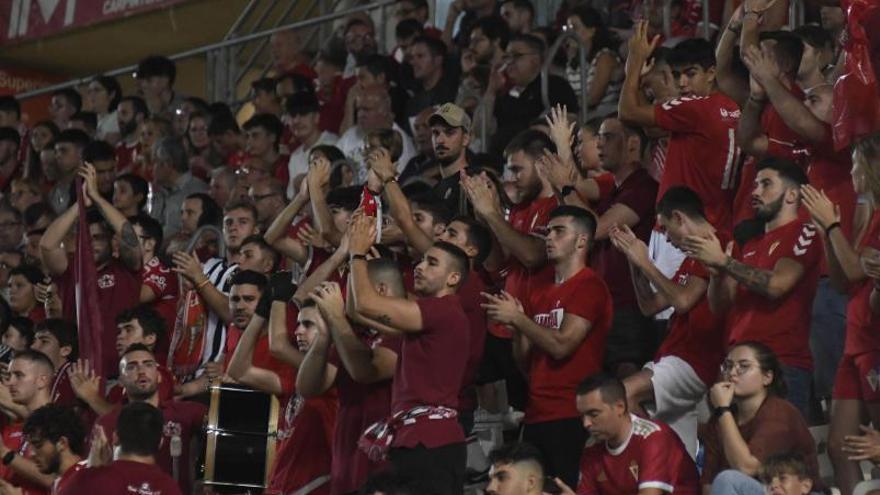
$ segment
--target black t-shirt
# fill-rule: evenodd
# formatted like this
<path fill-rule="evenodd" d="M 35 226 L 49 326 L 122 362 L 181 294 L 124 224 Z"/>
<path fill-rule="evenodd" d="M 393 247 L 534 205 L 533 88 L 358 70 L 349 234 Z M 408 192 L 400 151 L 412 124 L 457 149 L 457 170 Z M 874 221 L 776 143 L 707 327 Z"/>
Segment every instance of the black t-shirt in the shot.
<path fill-rule="evenodd" d="M 498 96 L 495 101 L 494 115 L 498 124 L 496 134 L 491 138 L 489 151 L 500 156 L 509 142 L 520 132 L 527 129 L 531 123 L 542 114 L 545 110 L 541 95 L 541 79 L 539 75 L 526 87 L 518 97 L 512 95 L 508 92 Z M 567 81 L 557 75 L 549 75 L 548 86 L 550 103 L 551 107 L 559 104 L 567 106 L 569 112 L 579 112 L 578 100 Z"/>
<path fill-rule="evenodd" d="M 455 73 L 450 72 L 448 69 L 444 69 L 444 74 L 436 86 L 430 90 L 420 89 L 414 92 L 406 107 L 406 114 L 410 117 L 414 117 L 423 110 L 431 106 L 445 104 L 443 103 L 455 102 L 458 90 L 458 80 Z"/>

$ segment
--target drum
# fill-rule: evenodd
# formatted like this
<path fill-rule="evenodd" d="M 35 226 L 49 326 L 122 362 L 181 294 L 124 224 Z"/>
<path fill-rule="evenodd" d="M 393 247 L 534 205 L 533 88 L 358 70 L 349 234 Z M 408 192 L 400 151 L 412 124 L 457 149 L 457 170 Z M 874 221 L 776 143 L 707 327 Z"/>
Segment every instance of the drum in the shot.
<path fill-rule="evenodd" d="M 260 491 L 266 487 L 274 459 L 279 409 L 278 399 L 272 395 L 237 384 L 222 384 L 211 387 L 208 421 L 204 484 L 218 493 L 241 493 L 245 488 Z"/>

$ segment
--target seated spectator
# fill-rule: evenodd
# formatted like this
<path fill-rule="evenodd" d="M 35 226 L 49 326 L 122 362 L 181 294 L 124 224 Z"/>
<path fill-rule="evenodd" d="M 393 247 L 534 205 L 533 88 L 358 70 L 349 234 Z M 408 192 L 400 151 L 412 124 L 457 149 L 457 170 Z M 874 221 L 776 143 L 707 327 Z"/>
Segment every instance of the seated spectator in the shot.
<path fill-rule="evenodd" d="M 486 17 L 499 15 L 499 6 L 497 0 L 469 0 L 461 3 L 452 2 L 447 12 L 446 21 L 442 35 L 442 39 L 451 50 L 459 52 L 466 48 L 470 40 L 471 32 L 478 21 Z"/>
<path fill-rule="evenodd" d="M 544 493 L 545 475 L 540 452 L 527 443 L 511 443 L 496 448 L 488 454 L 491 465 L 489 473 L 489 483 L 485 490 L 488 495 L 538 495 Z"/>
<path fill-rule="evenodd" d="M 30 348 L 34 341 L 34 322 L 27 318 L 23 317 L 13 317 L 9 319 L 8 326 L 0 338 L 1 343 L 16 352 L 20 352 Z"/>
<path fill-rule="evenodd" d="M 52 120 L 59 130 L 64 130 L 68 129 L 69 119 L 76 113 L 82 110 L 82 100 L 81 96 L 77 90 L 68 87 L 56 90 L 52 93 L 48 109 Z"/>
<path fill-rule="evenodd" d="M 116 117 L 116 108 L 122 98 L 122 89 L 115 77 L 105 76 L 98 76 L 89 83 L 87 94 L 92 111 L 97 114 L 98 122 L 95 138 L 109 143 L 114 147 L 119 141 L 119 121 Z"/>
<path fill-rule="evenodd" d="M 0 202 L 0 233 L 0 251 L 16 250 L 22 245 L 24 230 L 23 216 L 20 212 L 9 205 L 9 202 Z"/>
<path fill-rule="evenodd" d="M 353 16 L 347 21 L 343 31 L 343 38 L 347 54 L 347 59 L 343 76 L 345 78 L 350 78 L 356 76 L 356 70 L 357 60 L 377 53 L 377 42 L 375 36 L 375 28 L 369 18 L 365 18 Z"/>
<path fill-rule="evenodd" d="M 581 415 L 583 426 L 596 442 L 585 449 L 580 461 L 580 480 L 577 493 L 605 495 L 624 493 L 682 493 L 694 495 L 700 493 L 699 480 L 697 469 L 680 440 L 670 428 L 662 423 L 641 418 L 631 413 L 627 408 L 626 394 L 623 384 L 616 378 L 601 374 L 588 377 L 577 387 L 577 411 Z M 574 493 L 561 484 L 564 493 Z"/>
<path fill-rule="evenodd" d="M 174 85 L 177 73 L 176 64 L 171 60 L 163 56 L 151 55 L 140 61 L 135 74 L 138 86 L 151 115 L 160 116 L 170 121 L 173 117 L 173 111 L 184 97 L 174 91 Z"/>
<path fill-rule="evenodd" d="M 300 33 L 293 29 L 276 32 L 270 38 L 270 52 L 273 68 L 278 76 L 285 74 L 298 74 L 310 79 L 314 79 L 316 75 L 314 71 L 311 67 L 311 62 L 309 56 L 302 50 L 305 48 Z"/>
<path fill-rule="evenodd" d="M 490 141 L 489 152 L 500 154 L 516 134 L 526 129 L 545 110 L 541 95 L 541 68 L 544 61 L 546 47 L 543 41 L 532 35 L 519 35 L 511 37 L 506 49 L 504 60 L 506 64 L 505 74 L 510 83 L 510 87 L 502 85 L 497 74 L 490 78 L 490 82 L 485 95 L 493 105 L 489 105 L 497 122 L 497 131 Z M 550 74 L 548 82 L 549 94 L 551 107 L 560 104 L 566 106 L 571 112 L 577 112 L 578 106 L 577 98 L 568 83 L 560 77 Z"/>
<path fill-rule="evenodd" d="M 211 171 L 209 175 L 209 195 L 217 205 L 226 205 L 233 201 L 241 201 L 246 199 L 246 190 L 241 190 L 238 186 L 237 176 L 240 172 L 253 158 L 247 158 L 242 167 L 234 170 L 228 166 L 221 166 Z M 261 159 L 257 158 L 262 163 L 266 163 Z M 269 164 L 266 168 L 273 165 Z"/>
<path fill-rule="evenodd" d="M 410 126 L 406 107 L 409 95 L 396 80 L 391 60 L 387 57 L 380 55 L 372 55 L 359 60 L 357 64 L 356 83 L 348 93 L 346 102 L 345 115 L 341 129 L 346 130 L 355 123 L 355 101 L 363 89 L 377 84 L 387 89 L 392 103 L 392 111 L 395 116 L 395 122 L 403 129 L 409 130 Z"/>
<path fill-rule="evenodd" d="M 431 21 L 430 10 L 429 5 L 427 0 L 398 0 L 396 3 L 397 7 L 394 16 L 398 23 L 405 20 L 411 19 L 420 23 L 424 28 L 425 33 L 430 36 L 440 39 L 442 32 L 435 27 Z"/>
<path fill-rule="evenodd" d="M 139 239 L 144 261 L 141 277 L 142 283 L 138 300 L 142 304 L 147 304 L 162 316 L 165 322 L 170 326 L 176 320 L 177 302 L 180 294 L 178 278 L 169 266 L 166 258 L 160 256 L 164 239 L 160 223 L 143 212 L 129 219 Z M 166 331 L 155 350 L 164 363 L 169 344 Z"/>
<path fill-rule="evenodd" d="M 501 3 L 500 14 L 508 26 L 511 34 L 527 34 L 532 30 L 535 19 L 535 10 L 531 0 L 503 0 Z"/>
<path fill-rule="evenodd" d="M 24 264 L 9 270 L 8 287 L 8 301 L 14 315 L 25 317 L 36 323 L 46 319 L 45 311 L 37 296 L 36 285 L 43 282 L 44 275 L 37 267 Z"/>
<path fill-rule="evenodd" d="M 462 71 L 466 73 L 470 72 L 477 66 L 495 67 L 499 66 L 511 34 L 509 27 L 502 18 L 495 16 L 489 16 L 478 20 L 471 32 L 468 48 L 462 55 Z"/>
<path fill-rule="evenodd" d="M 83 163 L 83 152 L 91 139 L 81 130 L 69 129 L 61 132 L 54 142 L 54 147 L 58 174 L 53 187 L 49 193 L 49 202 L 52 206 L 56 214 L 62 214 L 70 204 L 70 197 L 71 185 L 74 181 L 77 172 Z"/>
<path fill-rule="evenodd" d="M 173 128 L 171 122 L 163 117 L 152 115 L 145 119 L 139 127 L 138 132 L 138 150 L 130 170 L 125 170 L 141 176 L 151 182 L 155 180 L 154 174 L 155 160 L 154 156 L 156 143 L 167 137 L 173 137 Z"/>
<path fill-rule="evenodd" d="M 828 82 L 834 82 L 827 79 L 834 61 L 835 53 L 835 43 L 828 31 L 819 26 L 807 24 L 799 27 L 792 32 L 803 41 L 803 57 L 797 75 L 797 83 L 802 89 L 806 90 Z"/>
<path fill-rule="evenodd" d="M 126 406 L 116 413 L 118 419 L 114 418 L 114 424 L 111 429 L 104 428 L 93 442 L 91 451 L 99 453 L 101 465 L 84 469 L 69 481 L 58 495 L 72 495 L 105 491 L 121 494 L 133 485 L 143 492 L 170 495 L 189 493 L 190 485 L 176 482 L 162 462 L 164 450 L 161 446 L 169 441 L 165 426 L 170 419 L 177 419 L 164 408 L 160 410 L 155 405 L 138 401 Z M 198 425 L 185 424 L 186 431 L 193 427 L 197 430 Z M 115 447 L 118 451 L 118 456 L 114 458 L 112 453 Z M 185 438 L 185 446 L 189 446 L 189 439 Z"/>
<path fill-rule="evenodd" d="M 404 19 L 396 24 L 395 29 L 395 38 L 398 45 L 391 50 L 388 58 L 401 65 L 401 69 L 406 73 L 401 75 L 401 79 L 407 82 L 408 86 L 412 81 L 411 69 L 406 63 L 406 59 L 409 47 L 414 40 L 425 35 L 425 27 L 418 21 L 414 19 Z"/>
<path fill-rule="evenodd" d="M 760 473 L 760 478 L 769 495 L 807 495 L 821 492 L 812 492 L 814 484 L 813 479 L 802 456 L 798 454 L 781 453 L 771 456 L 764 461 Z"/>
<path fill-rule="evenodd" d="M 173 123 L 174 135 L 181 138 L 185 137 L 191 116 L 197 113 L 205 114 L 209 112 L 209 104 L 204 99 L 196 97 L 187 97 L 180 102 L 174 109 Z"/>
<path fill-rule="evenodd" d="M 568 18 L 567 25 L 578 37 L 585 47 L 587 67 L 583 69 L 578 66 L 579 62 L 578 48 L 576 44 L 567 45 L 568 64 L 566 68 L 567 81 L 576 95 L 581 95 L 581 70 L 587 70 L 587 75 L 588 113 L 590 117 L 603 117 L 616 111 L 620 92 L 624 78 L 623 64 L 617 53 L 618 42 L 612 31 L 606 26 L 600 13 L 586 4 L 573 9 Z"/>
<path fill-rule="evenodd" d="M 704 433 L 705 456 L 701 482 L 713 495 L 765 493 L 757 478 L 764 463 L 771 455 L 790 452 L 803 456 L 810 478 L 819 481 L 815 444 L 804 420 L 797 408 L 783 398 L 786 387 L 782 368 L 778 359 L 770 348 L 757 342 L 741 342 L 730 349 L 722 366 L 722 380 L 712 387 L 709 394 L 714 411 L 713 416 Z"/>
<path fill-rule="evenodd" d="M 258 225 L 261 231 L 265 231 L 271 223 L 283 209 L 285 205 L 285 199 L 284 186 L 276 179 L 272 178 L 268 178 L 254 183 L 248 190 L 248 196 L 250 200 L 256 208 L 258 213 Z"/>
<path fill-rule="evenodd" d="M 13 178 L 10 184 L 9 197 L 10 203 L 14 208 L 23 214 L 28 207 L 34 204 L 45 201 L 44 193 L 36 180 L 22 177 Z"/>
<path fill-rule="evenodd" d="M 118 209 L 121 213 L 127 217 L 132 217 L 144 212 L 147 202 L 149 194 L 149 183 L 141 177 L 130 173 L 119 175 L 113 182 L 113 206 Z"/>
<path fill-rule="evenodd" d="M 181 141 L 176 138 L 168 137 L 157 142 L 154 148 L 154 163 L 153 174 L 157 188 L 152 197 L 152 202 L 150 206 L 150 214 L 163 225 L 164 237 L 171 239 L 182 227 L 181 208 L 185 199 L 194 193 L 207 191 L 208 187 L 202 180 L 193 176 L 190 169 L 185 150 Z"/>
<path fill-rule="evenodd" d="M 285 114 L 289 121 L 293 138 L 300 144 L 291 154 L 288 161 L 283 170 L 276 169 L 275 176 L 284 181 L 286 196 L 292 198 L 296 191 L 292 187 L 292 181 L 295 177 L 308 171 L 309 165 L 308 160 L 311 150 L 318 146 L 333 145 L 340 139 L 337 135 L 326 131 L 322 131 L 319 126 L 320 104 L 315 95 L 308 93 L 296 93 L 285 100 Z"/>

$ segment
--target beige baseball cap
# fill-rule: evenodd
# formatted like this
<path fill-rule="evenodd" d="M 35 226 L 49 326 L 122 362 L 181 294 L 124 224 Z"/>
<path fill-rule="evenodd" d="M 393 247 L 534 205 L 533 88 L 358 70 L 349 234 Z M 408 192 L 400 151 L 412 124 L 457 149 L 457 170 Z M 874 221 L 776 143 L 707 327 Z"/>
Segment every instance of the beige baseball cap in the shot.
<path fill-rule="evenodd" d="M 452 103 L 445 103 L 438 108 L 430 117 L 428 123 L 431 124 L 438 120 L 452 127 L 461 127 L 468 133 L 471 127 L 471 118 L 464 109 Z"/>

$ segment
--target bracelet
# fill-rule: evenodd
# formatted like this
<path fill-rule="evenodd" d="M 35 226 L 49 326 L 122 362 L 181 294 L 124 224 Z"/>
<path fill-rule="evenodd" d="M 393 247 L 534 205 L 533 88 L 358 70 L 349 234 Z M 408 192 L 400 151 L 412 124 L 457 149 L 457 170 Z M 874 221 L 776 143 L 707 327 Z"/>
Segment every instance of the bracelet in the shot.
<path fill-rule="evenodd" d="M 7 466 L 11 464 L 17 454 L 15 450 L 9 450 L 2 458 L 2 465 Z"/>
<path fill-rule="evenodd" d="M 199 291 L 205 286 L 210 283 L 210 279 L 206 277 L 203 281 L 196 285 L 195 289 L 197 292 Z"/>
<path fill-rule="evenodd" d="M 756 17 L 760 17 L 761 14 L 757 11 L 746 11 L 748 12 L 744 12 L 742 17 L 743 19 L 747 16 L 749 15 L 753 15 Z"/>
<path fill-rule="evenodd" d="M 565 185 L 560 191 L 560 196 L 565 197 L 576 191 L 575 187 L 574 187 L 570 185 Z"/>
<path fill-rule="evenodd" d="M 357 260 L 362 260 L 367 261 L 367 256 L 364 254 L 351 254 L 350 257 L 350 261 Z"/>
<path fill-rule="evenodd" d="M 715 408 L 714 407 L 713 414 L 715 418 L 720 418 L 724 413 L 731 412 L 731 407 L 729 406 L 719 406 Z"/>
<path fill-rule="evenodd" d="M 391 182 L 395 182 L 397 181 L 396 177 L 393 177 L 393 176 L 383 181 L 383 184 L 387 184 Z"/>
<path fill-rule="evenodd" d="M 837 221 L 828 226 L 824 229 L 826 237 L 827 236 L 828 236 L 833 229 L 842 227 L 841 226 L 841 222 Z"/>

